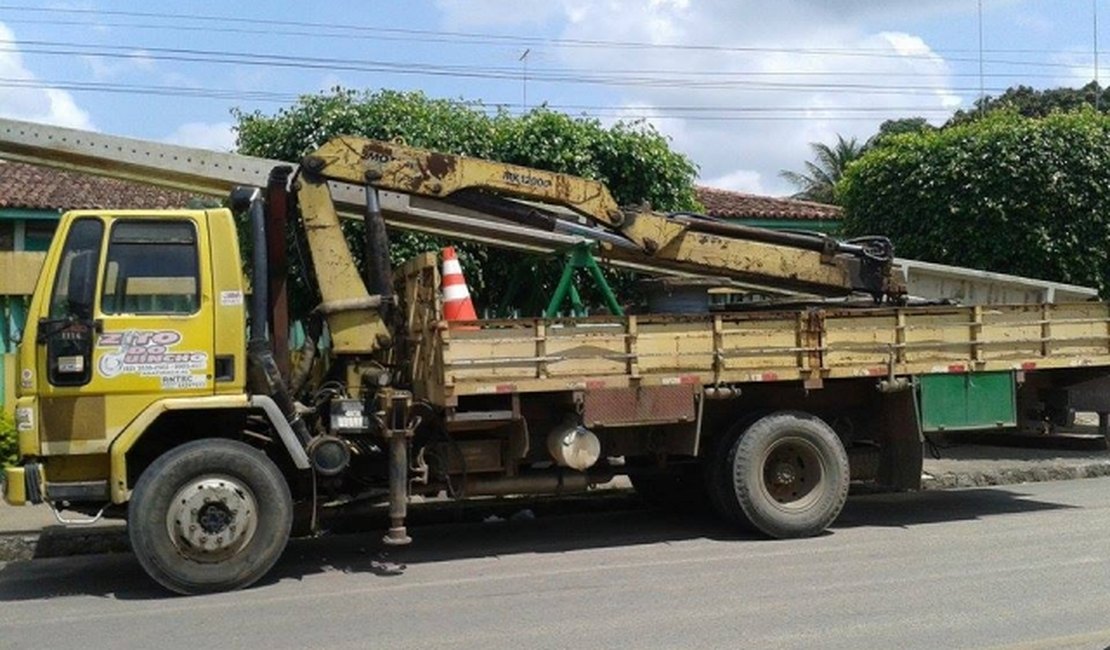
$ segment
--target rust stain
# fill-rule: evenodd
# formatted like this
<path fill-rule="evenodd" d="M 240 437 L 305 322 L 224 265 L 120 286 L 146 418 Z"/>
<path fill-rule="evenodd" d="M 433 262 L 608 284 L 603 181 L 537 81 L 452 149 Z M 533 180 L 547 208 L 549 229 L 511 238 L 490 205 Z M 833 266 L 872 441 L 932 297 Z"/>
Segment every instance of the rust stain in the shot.
<path fill-rule="evenodd" d="M 442 179 L 454 172 L 458 164 L 457 157 L 435 153 L 430 153 L 426 158 L 425 168 L 429 175 L 435 178 Z"/>
<path fill-rule="evenodd" d="M 361 157 L 365 160 L 379 164 L 386 164 L 394 159 L 392 147 L 383 143 L 371 141 L 365 144 L 361 153 Z"/>

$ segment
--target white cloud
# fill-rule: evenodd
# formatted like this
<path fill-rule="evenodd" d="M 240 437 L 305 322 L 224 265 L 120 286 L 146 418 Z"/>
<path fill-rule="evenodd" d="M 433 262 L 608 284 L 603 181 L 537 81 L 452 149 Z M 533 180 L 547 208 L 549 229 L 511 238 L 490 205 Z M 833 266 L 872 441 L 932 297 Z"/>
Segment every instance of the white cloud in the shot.
<path fill-rule="evenodd" d="M 558 66 L 592 74 L 621 69 L 648 79 L 671 78 L 678 83 L 613 86 L 623 115 L 643 114 L 699 165 L 703 182 L 723 180 L 734 187 L 788 195 L 794 189 L 778 176 L 781 169 L 799 169 L 810 157 L 809 142 L 834 142 L 837 135 L 867 139 L 885 119 L 923 116 L 940 123 L 962 100 L 953 90 L 949 64 L 917 35 L 865 28 L 866 24 L 890 25 L 909 13 L 918 16 L 967 10 L 959 0 L 839 0 L 780 0 L 773 3 L 754 0 L 644 0 L 635 4 L 615 0 L 562 0 L 562 38 L 584 41 L 617 41 L 661 45 L 678 43 L 708 48 L 641 47 L 637 48 L 565 47 L 552 50 Z"/>
<path fill-rule="evenodd" d="M 0 22 L 0 42 L 8 43 L 8 48 L 0 51 L 0 78 L 7 79 L 6 86 L 0 94 L 0 116 L 17 119 L 88 130 L 95 130 L 89 114 L 78 106 L 71 94 L 63 90 L 44 86 L 24 64 L 21 53 L 18 51 L 14 34 L 6 25 Z"/>
<path fill-rule="evenodd" d="M 454 28 L 465 28 L 479 26 L 514 26 L 526 24 L 539 24 L 558 16 L 561 8 L 557 2 L 534 2 L 524 1 L 507 3 L 502 0 L 437 0 L 436 4 L 443 16 L 444 24 Z"/>
<path fill-rule="evenodd" d="M 326 92 L 338 87 L 348 88 L 351 87 L 349 83 L 345 82 L 341 76 L 335 73 L 330 72 L 324 75 L 323 75 L 317 89 L 319 91 Z"/>
<path fill-rule="evenodd" d="M 126 73 L 135 71 L 150 72 L 154 70 L 156 66 L 155 61 L 147 50 L 139 49 L 128 52 L 124 57 L 107 57 L 95 55 L 84 55 L 80 57 L 89 67 L 94 79 L 100 81 L 113 79 Z"/>
<path fill-rule="evenodd" d="M 1053 82 L 1049 83 L 1044 87 L 1069 87 L 1078 88 L 1092 82 L 1095 77 L 1094 63 L 1091 51 L 1074 48 L 1053 54 L 1049 58 L 1050 62 L 1059 66 Z M 1102 58 L 1098 70 L 1098 78 L 1103 89 L 1107 86 L 1107 79 L 1110 79 L 1110 62 Z M 996 96 L 1001 93 L 994 93 Z"/>
<path fill-rule="evenodd" d="M 1053 21 L 1047 16 L 1034 9 L 1025 11 L 1021 11 L 1015 14 L 1012 19 L 1015 26 L 1042 35 L 1048 35 L 1052 33 L 1055 28 Z"/>
<path fill-rule="evenodd" d="M 714 188 L 757 194 L 766 194 L 767 191 L 764 186 L 762 174 L 754 170 L 738 169 L 720 176 L 711 178 L 705 178 L 700 181 L 702 185 Z"/>
<path fill-rule="evenodd" d="M 234 149 L 236 137 L 231 122 L 206 123 L 193 122 L 180 125 L 174 132 L 164 138 L 163 141 L 184 146 L 226 152 Z"/>

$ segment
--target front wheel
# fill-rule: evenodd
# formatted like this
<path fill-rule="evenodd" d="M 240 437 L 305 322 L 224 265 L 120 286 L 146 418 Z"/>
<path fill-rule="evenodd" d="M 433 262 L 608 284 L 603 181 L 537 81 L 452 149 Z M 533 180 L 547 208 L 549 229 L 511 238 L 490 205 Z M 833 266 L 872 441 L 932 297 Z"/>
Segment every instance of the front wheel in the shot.
<path fill-rule="evenodd" d="M 822 420 L 806 413 L 787 411 L 770 414 L 754 422 L 736 439 L 729 452 L 726 466 L 731 469 L 731 484 L 734 503 L 745 519 L 762 532 L 774 538 L 796 538 L 816 535 L 827 529 L 840 513 L 848 494 L 850 475 L 847 454 L 837 434 Z"/>
<path fill-rule="evenodd" d="M 241 589 L 261 578 L 279 558 L 289 538 L 292 522 L 292 501 L 288 485 L 276 465 L 262 452 L 241 442 L 218 439 L 202 439 L 176 447 L 157 459 L 140 475 L 129 505 L 128 529 L 132 548 L 145 571 L 165 588 L 183 595 Z"/>

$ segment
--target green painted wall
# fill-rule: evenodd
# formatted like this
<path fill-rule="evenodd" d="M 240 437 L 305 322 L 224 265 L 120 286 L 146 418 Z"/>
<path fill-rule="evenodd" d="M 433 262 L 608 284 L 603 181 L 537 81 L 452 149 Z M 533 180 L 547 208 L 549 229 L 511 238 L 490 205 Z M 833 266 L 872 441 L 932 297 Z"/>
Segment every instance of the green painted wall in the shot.
<path fill-rule="evenodd" d="M 0 208 L 0 219 L 13 220 L 59 220 L 62 212 L 55 210 L 46 210 L 19 208 Z"/>
<path fill-rule="evenodd" d="M 26 303 L 24 297 L 6 297 L 0 296 L 0 411 L 12 415 L 15 403 L 16 373 L 16 350 L 18 338 L 22 331 L 26 318 Z"/>
<path fill-rule="evenodd" d="M 748 226 L 780 230 L 798 230 L 820 232 L 828 234 L 836 234 L 840 226 L 840 220 L 809 220 L 787 219 L 729 219 L 730 222 Z"/>

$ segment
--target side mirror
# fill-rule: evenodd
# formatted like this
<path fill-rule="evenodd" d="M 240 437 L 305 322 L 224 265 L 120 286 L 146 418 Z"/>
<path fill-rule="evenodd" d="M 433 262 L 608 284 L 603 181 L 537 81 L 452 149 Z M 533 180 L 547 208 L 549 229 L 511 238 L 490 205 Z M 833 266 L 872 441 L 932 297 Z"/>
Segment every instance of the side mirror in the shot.
<path fill-rule="evenodd" d="M 93 305 L 95 292 L 97 259 L 93 251 L 82 251 L 74 256 L 70 262 L 66 288 L 66 305 L 68 314 L 79 319 L 91 319 L 93 315 Z"/>
<path fill-rule="evenodd" d="M 262 190 L 256 187 L 244 186 L 237 186 L 229 193 L 228 203 L 233 212 L 240 213 L 248 210 L 252 202 L 262 197 Z"/>

